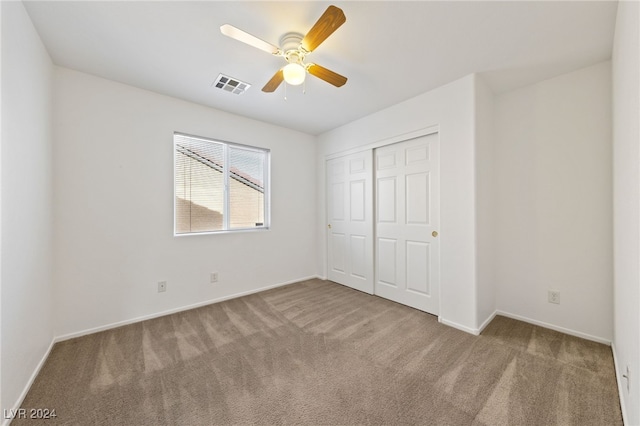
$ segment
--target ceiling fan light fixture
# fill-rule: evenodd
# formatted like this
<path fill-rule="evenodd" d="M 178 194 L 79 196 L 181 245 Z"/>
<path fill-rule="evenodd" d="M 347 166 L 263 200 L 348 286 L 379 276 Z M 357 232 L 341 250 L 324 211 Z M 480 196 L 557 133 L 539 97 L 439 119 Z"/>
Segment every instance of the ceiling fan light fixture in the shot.
<path fill-rule="evenodd" d="M 290 63 L 284 67 L 282 71 L 283 71 L 284 80 L 291 85 L 299 85 L 303 83 L 305 79 L 306 75 L 306 71 L 304 67 L 297 63 Z"/>
<path fill-rule="evenodd" d="M 342 25 L 347 21 L 343 11 L 338 7 L 330 5 L 312 27 L 305 35 L 295 32 L 286 33 L 281 37 L 279 48 L 239 29 L 228 24 L 222 25 L 220 29 L 224 35 L 282 58 L 286 61 L 287 65 L 277 71 L 261 90 L 266 93 L 273 93 L 283 81 L 290 85 L 299 85 L 303 84 L 308 73 L 336 87 L 341 87 L 347 82 L 347 78 L 317 64 L 311 63 L 305 63 L 305 57 L 312 52 Z"/>

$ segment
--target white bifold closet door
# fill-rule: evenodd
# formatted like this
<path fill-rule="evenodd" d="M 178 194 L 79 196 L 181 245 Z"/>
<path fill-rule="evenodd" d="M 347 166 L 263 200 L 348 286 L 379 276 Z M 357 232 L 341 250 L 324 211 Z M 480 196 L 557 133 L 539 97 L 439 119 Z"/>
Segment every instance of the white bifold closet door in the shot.
<path fill-rule="evenodd" d="M 439 247 L 439 142 L 437 133 L 375 149 L 376 222 L 375 227 L 375 294 L 394 301 L 437 315 L 439 311 L 439 282 L 440 270 Z"/>
<path fill-rule="evenodd" d="M 328 259 L 328 279 L 373 295 L 373 191 L 372 150 L 362 152 L 327 161 L 327 171 Z"/>

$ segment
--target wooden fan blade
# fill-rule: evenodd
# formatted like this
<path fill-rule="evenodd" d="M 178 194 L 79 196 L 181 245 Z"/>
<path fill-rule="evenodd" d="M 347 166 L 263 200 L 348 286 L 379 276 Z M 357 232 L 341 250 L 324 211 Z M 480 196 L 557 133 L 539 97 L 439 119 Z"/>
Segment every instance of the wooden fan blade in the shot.
<path fill-rule="evenodd" d="M 229 24 L 225 24 L 220 27 L 221 33 L 229 37 L 237 40 L 272 54 L 278 54 L 280 51 L 278 47 L 271 44 L 252 35 Z"/>
<path fill-rule="evenodd" d="M 312 51 L 316 48 L 337 29 L 346 22 L 346 18 L 342 10 L 336 6 L 330 5 L 323 14 L 305 36 L 301 43 L 302 47 L 308 52 Z"/>
<path fill-rule="evenodd" d="M 337 87 L 341 87 L 347 82 L 347 78 L 328 69 L 323 67 L 316 64 L 310 64 L 307 69 L 309 73 Z"/>
<path fill-rule="evenodd" d="M 273 92 L 277 89 L 284 79 L 284 77 L 282 69 L 280 69 L 280 70 L 276 72 L 272 78 L 269 81 L 262 89 L 263 92 L 269 92 L 267 93 Z"/>

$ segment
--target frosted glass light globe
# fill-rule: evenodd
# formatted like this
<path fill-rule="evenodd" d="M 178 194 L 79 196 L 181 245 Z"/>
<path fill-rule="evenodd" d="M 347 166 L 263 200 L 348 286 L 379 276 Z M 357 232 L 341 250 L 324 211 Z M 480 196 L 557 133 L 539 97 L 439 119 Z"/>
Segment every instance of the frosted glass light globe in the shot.
<path fill-rule="evenodd" d="M 305 79 L 306 71 L 302 65 L 295 63 L 290 63 L 283 68 L 283 73 L 284 79 L 288 84 L 293 85 L 299 85 L 303 83 Z"/>

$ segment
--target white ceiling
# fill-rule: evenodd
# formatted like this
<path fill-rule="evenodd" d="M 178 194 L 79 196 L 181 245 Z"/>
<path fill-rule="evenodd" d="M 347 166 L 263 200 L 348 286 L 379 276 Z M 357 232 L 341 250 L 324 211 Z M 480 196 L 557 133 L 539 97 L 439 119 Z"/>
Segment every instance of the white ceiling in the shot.
<path fill-rule="evenodd" d="M 321 133 L 475 72 L 482 73 L 496 93 L 512 89 L 608 59 L 611 55 L 617 2 L 593 2 L 518 2 L 375 2 L 363 1 L 309 2 L 218 2 L 209 1 L 149 2 L 127 1 L 103 2 L 26 1 L 25 6 L 55 64 L 164 94 L 312 134 Z M 273 94 L 262 93 L 261 88 L 284 63 L 281 59 L 222 35 L 219 26 L 228 23 L 276 45 L 283 34 L 290 31 L 307 32 L 330 3 L 342 8 L 348 20 L 307 58 L 350 78 L 344 87 L 336 88 L 309 75 L 304 96 L 301 87 L 289 87 L 284 101 L 284 84 Z M 253 84 L 246 94 L 234 95 L 211 86 L 219 72 Z"/>

